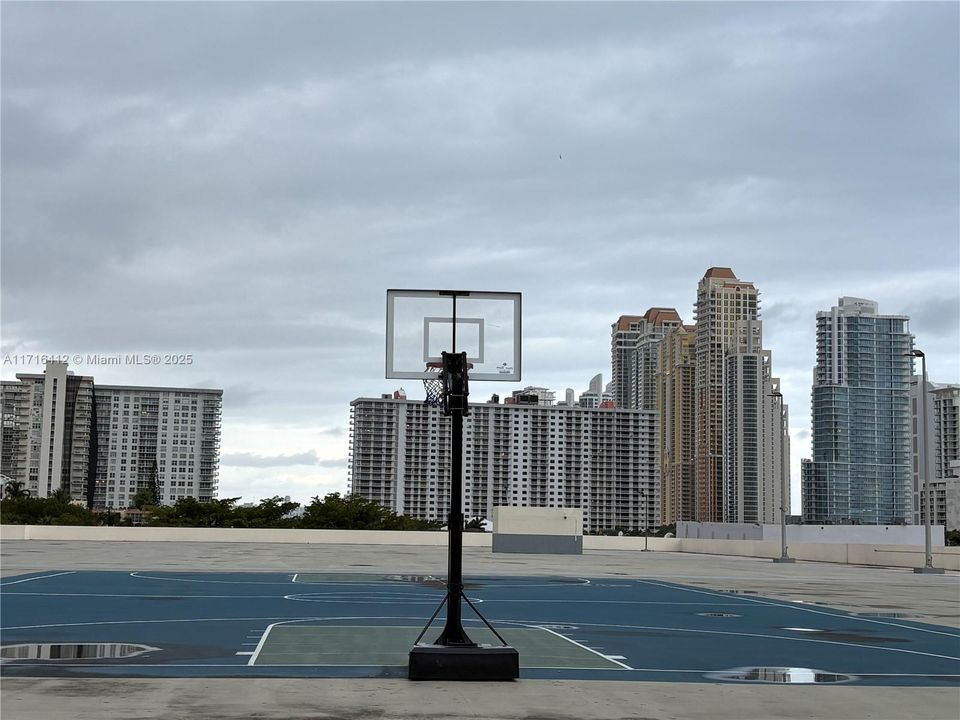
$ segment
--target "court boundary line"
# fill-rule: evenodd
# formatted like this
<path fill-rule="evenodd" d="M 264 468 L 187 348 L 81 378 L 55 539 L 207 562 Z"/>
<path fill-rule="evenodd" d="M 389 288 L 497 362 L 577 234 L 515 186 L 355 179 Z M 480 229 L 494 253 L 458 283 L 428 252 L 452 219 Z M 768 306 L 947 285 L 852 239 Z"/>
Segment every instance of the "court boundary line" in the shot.
<path fill-rule="evenodd" d="M 597 651 L 541 625 L 522 625 L 522 629 L 542 630 L 563 640 L 619 666 L 620 669 L 633 670 L 631 667 Z M 302 663 L 289 663 L 284 666 L 295 667 L 405 667 L 407 665 L 360 664 Z M 265 630 L 256 649 L 246 665 L 254 666 L 266 641 L 267 637 L 277 625 L 293 625 L 288 622 L 279 622 L 270 624 Z M 576 671 L 591 670 L 601 670 L 616 671 L 618 668 L 596 668 L 573 666 L 541 666 L 526 666 L 527 669 L 548 670 L 572 670 Z M 316 627 L 341 627 L 359 629 L 384 628 L 418 630 L 420 626 L 404 625 L 377 625 L 343 626 L 317 625 Z M 279 664 L 272 664 L 259 667 L 282 666 Z M 520 621 L 511 621 L 515 624 L 521 624 Z M 483 629 L 482 626 L 475 629 Z M 405 619 L 399 617 L 395 619 Z"/>
<path fill-rule="evenodd" d="M 598 656 L 623 668 L 629 670 L 634 669 L 629 666 L 616 660 L 611 657 L 578 642 L 572 639 L 558 633 L 551 629 L 539 625 L 534 627 L 536 627 L 560 638 L 572 644 Z"/>
<path fill-rule="evenodd" d="M 4 587 L 17 584 L 38 580 L 54 577 L 72 574 L 74 574 L 78 571 L 66 571 L 47 575 L 31 577 L 4 583 L 0 581 L 0 587 Z"/>
<path fill-rule="evenodd" d="M 744 597 L 737 594 L 736 598 L 742 602 L 750 602 L 769 606 L 785 608 L 838 618 L 878 624 L 955 638 L 960 638 L 960 632 L 946 632 L 915 627 L 903 624 L 884 621 L 860 616 L 850 613 L 842 615 L 804 606 L 798 603 L 787 601 L 779 601 L 763 598 Z M 687 592 L 709 595 L 713 597 L 729 597 L 731 593 L 723 593 L 719 591 L 690 588 L 679 584 L 671 584 L 647 580 L 637 581 L 656 586 L 681 589 Z"/>
<path fill-rule="evenodd" d="M 960 657 L 949 656 L 878 645 L 868 645 L 842 642 L 802 637 L 788 637 L 755 633 L 669 627 L 600 623 L 576 622 L 579 627 L 602 627 L 645 630 L 663 630 L 676 632 L 734 636 L 802 642 L 810 642 L 847 647 L 852 647 L 918 655 L 960 662 Z M 491 622 L 510 622 L 512 621 L 495 619 Z M 553 624 L 550 620 L 546 624 Z"/>

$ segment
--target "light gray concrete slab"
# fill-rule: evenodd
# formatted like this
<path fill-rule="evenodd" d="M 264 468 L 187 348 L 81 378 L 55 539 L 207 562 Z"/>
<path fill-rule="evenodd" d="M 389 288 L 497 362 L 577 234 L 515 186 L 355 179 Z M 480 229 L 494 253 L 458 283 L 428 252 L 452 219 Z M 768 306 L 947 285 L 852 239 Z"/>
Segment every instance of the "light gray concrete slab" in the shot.
<path fill-rule="evenodd" d="M 265 720 L 438 720 L 442 718 L 497 720 L 720 720 L 724 718 L 743 720 L 802 719 L 955 720 L 960 708 L 960 690 L 944 688 L 781 686 L 550 681 L 519 681 L 511 683 L 414 683 L 404 680 L 369 680 L 237 679 L 201 680 L 16 679 L 3 681 L 3 720 L 103 720 L 108 718 L 146 720 L 219 720 L 242 718 Z"/>

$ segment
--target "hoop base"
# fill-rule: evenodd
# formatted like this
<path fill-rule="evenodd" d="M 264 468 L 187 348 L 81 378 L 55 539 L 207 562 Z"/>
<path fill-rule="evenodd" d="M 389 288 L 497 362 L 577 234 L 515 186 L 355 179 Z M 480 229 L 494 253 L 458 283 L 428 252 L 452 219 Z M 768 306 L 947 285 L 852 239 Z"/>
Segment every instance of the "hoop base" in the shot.
<path fill-rule="evenodd" d="M 473 647 L 441 646 L 437 645 L 417 645 L 409 652 L 408 676 L 410 680 L 492 681 L 507 681 L 519 678 L 519 655 L 516 649 L 510 646 L 497 646 L 481 645 Z"/>

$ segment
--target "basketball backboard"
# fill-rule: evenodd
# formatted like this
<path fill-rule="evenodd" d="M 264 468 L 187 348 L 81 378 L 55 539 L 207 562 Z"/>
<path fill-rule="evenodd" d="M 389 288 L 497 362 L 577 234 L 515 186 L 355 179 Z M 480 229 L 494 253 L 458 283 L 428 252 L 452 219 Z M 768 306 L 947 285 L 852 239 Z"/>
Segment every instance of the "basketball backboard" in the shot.
<path fill-rule="evenodd" d="M 467 352 L 470 380 L 489 381 L 519 381 L 521 377 L 521 294 L 513 292 L 493 292 L 391 289 L 387 291 L 386 336 L 386 377 L 398 379 L 426 379 L 437 376 L 427 368 L 442 361 L 441 352 Z"/>

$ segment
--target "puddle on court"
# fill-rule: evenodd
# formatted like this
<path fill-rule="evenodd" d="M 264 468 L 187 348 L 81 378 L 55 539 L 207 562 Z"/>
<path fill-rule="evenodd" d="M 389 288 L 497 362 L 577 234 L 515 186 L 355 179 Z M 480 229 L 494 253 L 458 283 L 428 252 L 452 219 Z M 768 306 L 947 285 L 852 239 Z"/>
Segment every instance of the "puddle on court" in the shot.
<path fill-rule="evenodd" d="M 414 583 L 425 587 L 446 589 L 446 581 L 444 578 L 430 575 L 389 575 L 384 577 L 385 580 L 395 582 Z M 468 581 L 463 584 L 464 589 L 476 589 L 483 586 L 481 583 Z"/>
<path fill-rule="evenodd" d="M 714 611 L 710 611 L 706 612 L 695 613 L 699 616 L 710 617 L 741 617 L 741 615 L 726 612 Z"/>
<path fill-rule="evenodd" d="M 854 629 L 843 629 L 829 630 L 812 628 L 792 627 L 782 627 L 783 630 L 813 635 L 819 640 L 826 640 L 838 642 L 873 643 L 873 644 L 908 643 L 909 639 L 873 635 L 863 632 L 860 628 Z"/>
<path fill-rule="evenodd" d="M 43 643 L 39 644 L 22 644 L 3 646 L 0 650 L 0 658 L 4 662 L 12 662 L 26 660 L 46 660 L 55 661 L 78 660 L 121 659 L 135 657 L 145 653 L 159 650 L 159 648 L 139 644 L 121 643 Z"/>
<path fill-rule="evenodd" d="M 464 589 L 476 589 L 488 587 L 496 587 L 501 584 L 514 586 L 535 585 L 542 583 L 565 585 L 586 585 L 590 582 L 582 578 L 564 577 L 545 577 L 532 579 L 512 577 L 479 577 L 464 582 Z M 386 575 L 382 579 L 393 582 L 415 583 L 425 587 L 446 588 L 446 578 L 430 575 L 415 575 L 399 574 L 397 575 Z"/>
<path fill-rule="evenodd" d="M 858 612 L 852 614 L 858 617 L 878 618 L 901 619 L 908 619 L 914 617 L 908 613 L 900 612 Z"/>
<path fill-rule="evenodd" d="M 841 674 L 806 668 L 766 667 L 743 667 L 704 674 L 707 679 L 765 683 L 800 684 L 840 683 L 856 679 L 856 676 Z"/>

